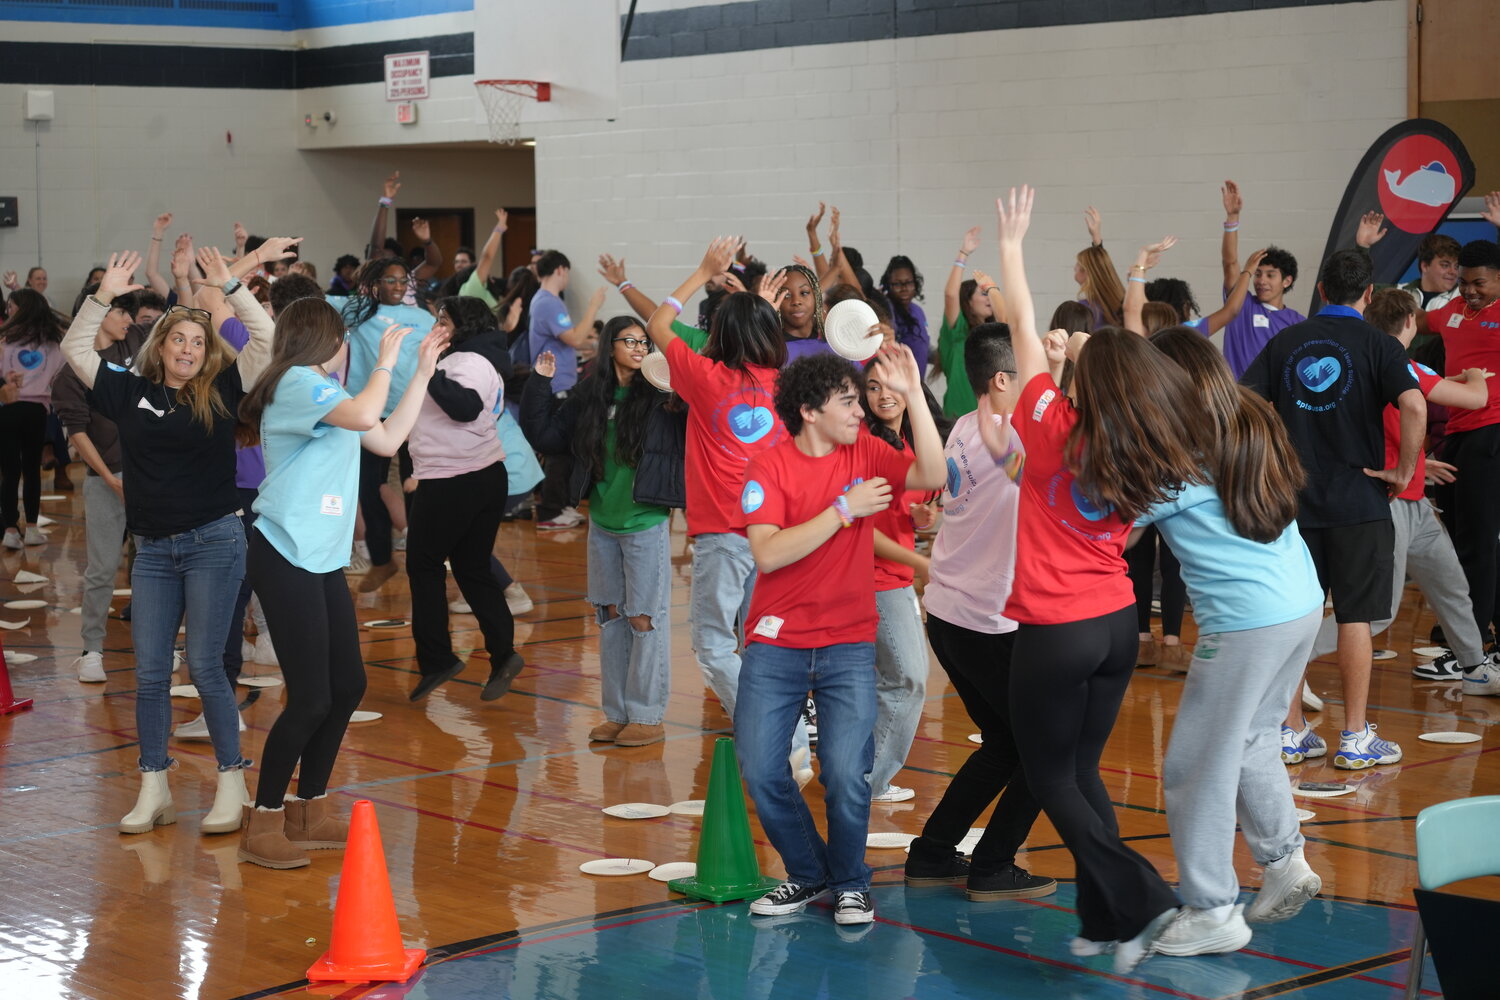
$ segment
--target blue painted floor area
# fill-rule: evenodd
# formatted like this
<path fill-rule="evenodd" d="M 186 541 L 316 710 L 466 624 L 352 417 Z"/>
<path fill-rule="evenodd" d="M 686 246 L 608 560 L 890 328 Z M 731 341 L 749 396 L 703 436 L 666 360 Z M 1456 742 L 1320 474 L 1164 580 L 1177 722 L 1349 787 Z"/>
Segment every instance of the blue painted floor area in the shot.
<path fill-rule="evenodd" d="M 940 1000 L 983 997 L 1066 998 L 1172 997 L 1257 1000 L 1291 994 L 1310 1000 L 1368 1000 L 1400 997 L 1407 965 L 1384 956 L 1404 956 L 1413 931 L 1414 912 L 1375 904 L 1318 900 L 1291 922 L 1257 926 L 1250 948 L 1232 955 L 1188 958 L 1154 957 L 1126 980 L 1113 976 L 1109 957 L 1078 959 L 1066 947 L 1076 928 L 1073 885 L 1065 882 L 1054 897 L 1036 901 L 972 903 L 956 888 L 914 890 L 901 885 L 876 886 L 877 923 L 852 929 L 835 926 L 827 898 L 798 915 L 752 918 L 744 903 L 713 906 L 687 903 L 549 927 L 486 945 L 433 964 L 408 983 L 377 988 L 362 998 L 581 1000 L 628 997 L 788 1000 Z M 1429 962 L 1426 985 L 1437 984 Z"/>

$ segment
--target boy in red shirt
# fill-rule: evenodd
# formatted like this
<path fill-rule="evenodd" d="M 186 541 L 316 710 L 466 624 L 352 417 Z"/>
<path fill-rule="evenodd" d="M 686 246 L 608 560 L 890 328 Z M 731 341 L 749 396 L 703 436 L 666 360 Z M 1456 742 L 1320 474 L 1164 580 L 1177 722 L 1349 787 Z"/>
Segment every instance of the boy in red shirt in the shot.
<path fill-rule="evenodd" d="M 942 443 L 926 405 L 910 406 L 914 449 L 899 452 L 866 431 L 853 368 L 843 358 L 824 354 L 799 359 L 780 373 L 774 407 L 792 438 L 752 458 L 745 473 L 740 518 L 759 572 L 752 597 L 735 716 L 737 752 L 745 782 L 762 824 L 787 869 L 786 882 L 749 906 L 752 914 L 792 914 L 831 890 L 836 893 L 835 920 L 840 924 L 865 924 L 874 920 L 865 854 L 876 712 L 874 645 L 878 618 L 871 570 L 874 557 L 872 516 L 890 505 L 893 489 L 936 489 L 945 481 Z M 819 708 L 819 754 L 828 820 L 828 840 L 821 838 L 785 754 L 810 688 Z M 909 348 L 886 348 L 872 372 L 892 393 L 921 402 L 921 375 Z"/>

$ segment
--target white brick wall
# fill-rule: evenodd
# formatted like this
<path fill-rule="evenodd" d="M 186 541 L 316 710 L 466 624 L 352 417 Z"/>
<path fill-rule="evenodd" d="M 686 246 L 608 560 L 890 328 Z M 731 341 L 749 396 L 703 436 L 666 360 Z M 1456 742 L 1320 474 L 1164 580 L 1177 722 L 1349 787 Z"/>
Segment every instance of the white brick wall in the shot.
<path fill-rule="evenodd" d="M 1305 303 L 1336 203 L 1358 158 L 1378 134 L 1405 115 L 1405 4 L 1397 0 L 1146 21 L 992 32 L 624 63 L 621 70 L 622 106 L 616 122 L 542 126 L 537 151 L 540 239 L 586 261 L 604 250 L 629 257 L 633 279 L 655 296 L 667 295 L 698 260 L 709 237 L 743 231 L 755 253 L 775 265 L 806 252 L 802 224 L 821 198 L 843 209 L 845 241 L 860 248 L 877 278 L 887 256 L 899 250 L 913 256 L 929 278 L 928 315 L 941 309 L 941 284 L 963 229 L 980 223 L 987 237 L 975 263 L 993 269 L 993 196 L 1023 180 L 1041 187 L 1030 257 L 1040 313 L 1073 294 L 1071 258 L 1086 242 L 1081 210 L 1092 203 L 1104 213 L 1106 243 L 1122 269 L 1138 245 L 1172 231 L 1182 238 L 1158 273 L 1187 278 L 1205 307 L 1218 299 L 1219 185 L 1226 176 L 1241 182 L 1247 205 L 1240 245 L 1247 251 L 1273 241 L 1295 252 L 1304 274 L 1292 302 Z M 684 6 L 679 0 L 652 0 L 642 11 Z"/>

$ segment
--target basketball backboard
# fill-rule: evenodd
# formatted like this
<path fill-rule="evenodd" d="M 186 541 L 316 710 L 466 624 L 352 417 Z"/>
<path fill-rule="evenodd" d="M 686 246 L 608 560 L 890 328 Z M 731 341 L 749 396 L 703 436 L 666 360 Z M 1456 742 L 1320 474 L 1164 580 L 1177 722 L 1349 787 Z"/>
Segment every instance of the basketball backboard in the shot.
<path fill-rule="evenodd" d="M 475 79 L 525 79 L 551 83 L 551 99 L 544 103 L 527 100 L 520 116 L 523 123 L 562 121 L 602 120 L 614 117 L 618 109 L 621 14 L 616 0 L 475 0 Z M 485 120 L 476 98 L 476 121 Z"/>

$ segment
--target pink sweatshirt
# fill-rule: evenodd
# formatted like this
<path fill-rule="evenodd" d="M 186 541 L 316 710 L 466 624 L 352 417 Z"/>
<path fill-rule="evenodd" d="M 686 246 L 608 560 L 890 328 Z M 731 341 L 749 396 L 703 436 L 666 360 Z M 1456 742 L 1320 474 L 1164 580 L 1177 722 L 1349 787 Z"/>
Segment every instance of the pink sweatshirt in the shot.
<path fill-rule="evenodd" d="M 478 417 L 465 423 L 453 420 L 430 395 L 425 398 L 409 440 L 415 478 L 419 480 L 451 478 L 485 468 L 504 459 L 505 454 L 498 435 L 496 420 L 503 401 L 503 384 L 492 363 L 480 354 L 466 351 L 454 351 L 438 363 L 438 369 L 451 380 L 478 393 L 482 405 Z"/>

